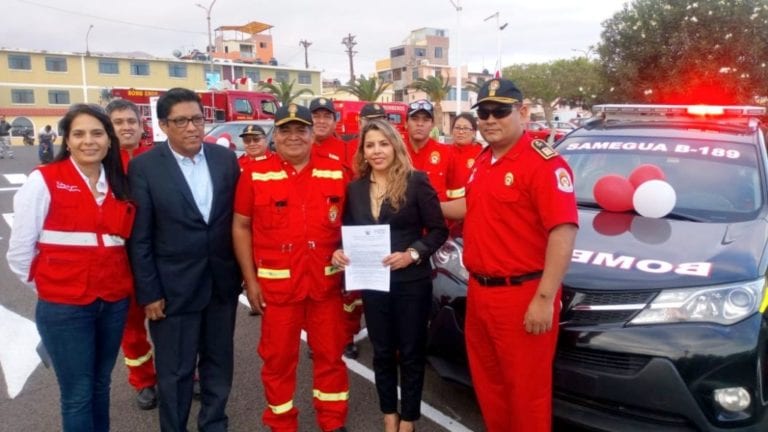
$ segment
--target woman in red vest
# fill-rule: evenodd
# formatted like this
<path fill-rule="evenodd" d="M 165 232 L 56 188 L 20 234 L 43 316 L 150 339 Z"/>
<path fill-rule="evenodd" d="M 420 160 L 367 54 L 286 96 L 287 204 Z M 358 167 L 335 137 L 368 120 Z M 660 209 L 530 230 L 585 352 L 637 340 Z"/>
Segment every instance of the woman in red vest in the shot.
<path fill-rule="evenodd" d="M 120 159 L 119 142 L 109 118 L 98 105 L 77 104 L 71 107 L 60 123 L 64 141 L 53 163 L 36 168 L 14 198 L 14 222 L 7 256 L 10 269 L 37 291 L 36 324 L 43 344 L 49 354 L 58 380 L 61 397 L 62 429 L 66 432 L 109 431 L 110 379 L 120 345 L 132 288 L 132 278 L 125 247 L 133 222 L 134 208 L 128 201 L 128 187 Z"/>

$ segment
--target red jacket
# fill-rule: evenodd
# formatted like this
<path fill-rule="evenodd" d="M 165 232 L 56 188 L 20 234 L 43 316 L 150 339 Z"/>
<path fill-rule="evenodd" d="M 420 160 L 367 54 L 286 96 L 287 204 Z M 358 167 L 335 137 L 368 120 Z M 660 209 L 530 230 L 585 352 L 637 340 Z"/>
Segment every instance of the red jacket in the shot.
<path fill-rule="evenodd" d="M 117 200 L 109 190 L 101 207 L 97 204 L 89 188 L 70 161 L 66 160 L 39 167 L 51 197 L 50 205 L 37 246 L 39 253 L 35 258 L 30 273 L 30 279 L 35 281 L 39 297 L 47 301 L 59 303 L 82 305 L 90 303 L 99 298 L 108 301 L 117 301 L 130 295 L 133 290 L 133 282 L 124 241 L 129 235 L 133 224 L 134 208 L 130 203 Z"/>
<path fill-rule="evenodd" d="M 424 146 L 420 150 L 415 150 L 412 144 L 408 143 L 406 145 L 413 164 L 416 169 L 427 173 L 430 182 L 437 193 L 439 201 L 443 202 L 448 200 L 447 191 L 447 185 L 449 170 L 453 157 L 453 147 L 449 145 L 444 145 L 439 143 L 431 138 L 429 138 Z"/>
<path fill-rule="evenodd" d="M 251 163 L 240 177 L 235 202 L 235 211 L 252 219 L 253 255 L 259 281 L 266 301 L 279 304 L 300 301 L 308 297 L 317 300 L 327 299 L 335 295 L 341 296 L 341 284 L 340 273 L 331 263 L 331 255 L 341 244 L 341 227 L 345 193 L 348 177 L 341 163 L 333 159 L 319 155 L 313 155 L 308 165 L 299 172 L 277 155 L 269 158 Z"/>

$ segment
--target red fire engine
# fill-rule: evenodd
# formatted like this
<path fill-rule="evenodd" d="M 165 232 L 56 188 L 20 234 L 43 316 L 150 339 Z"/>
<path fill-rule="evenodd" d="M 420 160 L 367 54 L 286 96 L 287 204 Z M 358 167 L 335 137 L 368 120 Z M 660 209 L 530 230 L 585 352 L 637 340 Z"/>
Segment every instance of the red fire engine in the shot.
<path fill-rule="evenodd" d="M 359 114 L 362 107 L 371 102 L 361 101 L 355 101 L 333 100 L 334 107 L 337 112 L 336 134 L 346 141 L 359 134 Z M 396 128 L 401 135 L 405 137 L 408 104 L 400 102 L 376 102 L 385 109 L 388 119 Z"/>

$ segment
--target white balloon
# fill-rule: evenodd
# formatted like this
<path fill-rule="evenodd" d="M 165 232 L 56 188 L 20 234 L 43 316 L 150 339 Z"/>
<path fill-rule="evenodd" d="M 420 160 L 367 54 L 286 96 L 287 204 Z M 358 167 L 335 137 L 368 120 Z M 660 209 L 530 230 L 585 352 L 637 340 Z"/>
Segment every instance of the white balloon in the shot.
<path fill-rule="evenodd" d="M 633 195 L 633 204 L 636 211 L 642 216 L 652 218 L 660 218 L 666 216 L 674 207 L 676 203 L 676 194 L 674 189 L 668 182 L 661 180 L 649 180 L 638 186 Z"/>
<path fill-rule="evenodd" d="M 225 137 L 220 137 L 216 140 L 216 144 L 220 145 L 226 148 L 229 148 L 230 146 L 230 141 Z"/>

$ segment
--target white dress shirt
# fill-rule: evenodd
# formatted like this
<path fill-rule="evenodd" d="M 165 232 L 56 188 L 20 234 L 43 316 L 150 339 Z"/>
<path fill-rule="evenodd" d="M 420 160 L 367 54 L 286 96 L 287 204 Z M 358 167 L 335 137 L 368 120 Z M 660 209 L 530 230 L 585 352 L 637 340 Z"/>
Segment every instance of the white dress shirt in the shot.
<path fill-rule="evenodd" d="M 51 201 L 51 196 L 43 177 L 39 170 L 34 170 L 28 177 L 27 181 L 16 193 L 13 200 L 14 218 L 7 255 L 7 260 L 10 270 L 26 284 L 33 288 L 35 284 L 27 282 L 32 261 L 38 252 L 37 245 Z M 99 206 L 105 201 L 108 185 L 103 167 L 102 165 L 96 187 L 98 198 L 94 198 Z M 88 179 L 70 157 L 71 162 L 83 180 L 85 184 L 89 184 Z"/>
<path fill-rule="evenodd" d="M 204 153 L 205 144 L 201 144 L 199 152 L 190 158 L 177 153 L 169 144 L 169 148 L 174 156 L 192 193 L 193 197 L 198 208 L 206 223 L 208 222 L 212 205 L 212 182 Z"/>

